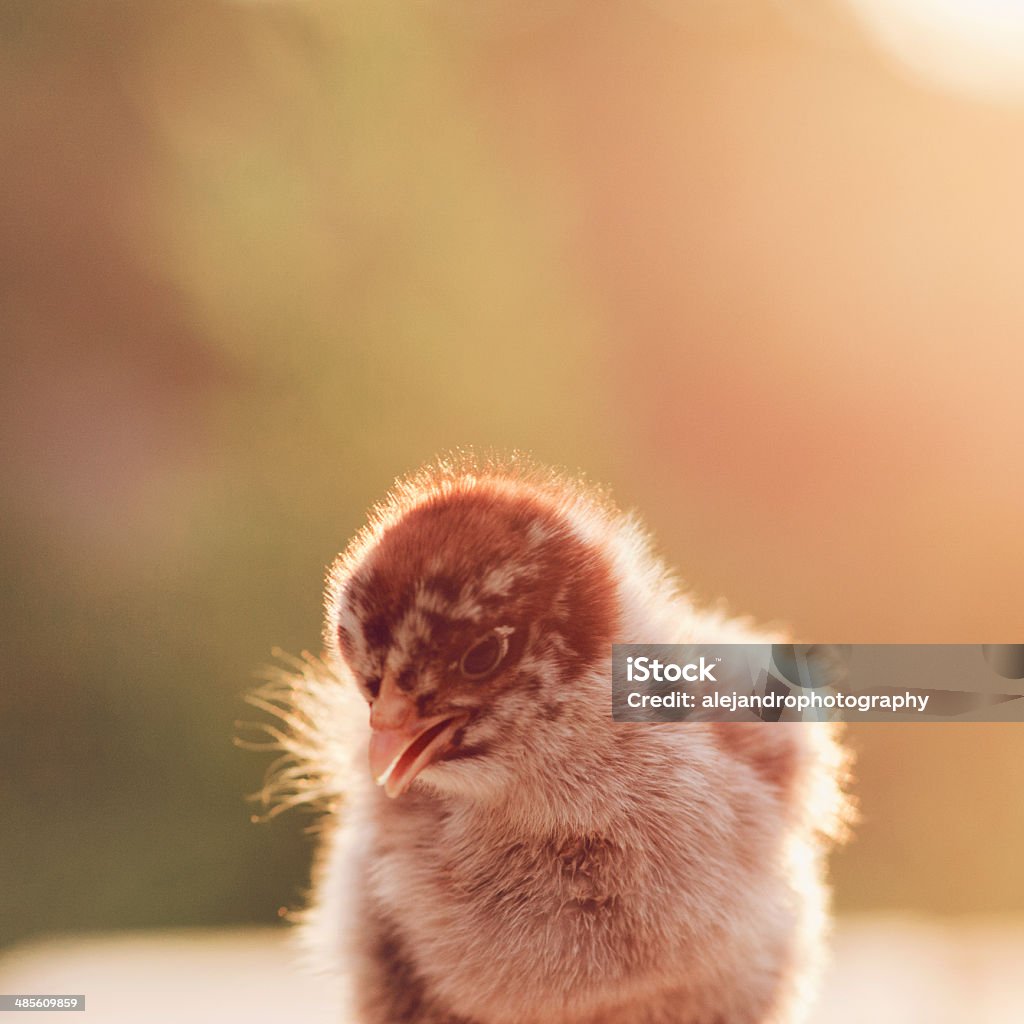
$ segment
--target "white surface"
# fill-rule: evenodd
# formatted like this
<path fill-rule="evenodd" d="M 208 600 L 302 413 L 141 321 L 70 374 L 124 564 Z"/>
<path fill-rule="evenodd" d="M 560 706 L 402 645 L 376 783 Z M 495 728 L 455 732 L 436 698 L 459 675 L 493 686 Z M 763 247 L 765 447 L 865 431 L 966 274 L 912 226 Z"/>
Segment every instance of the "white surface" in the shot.
<path fill-rule="evenodd" d="M 184 931 L 132 933 L 68 938 L 33 944 L 13 951 L 0 958 L 0 994 L 84 994 L 85 1012 L 34 1012 L 29 1015 L 1 1014 L 4 1023 L 58 1020 L 71 1024 L 210 1024 L 235 1021 L 250 1024 L 341 1024 L 336 986 L 327 979 L 306 974 L 294 966 L 296 957 L 284 929 L 256 929 L 232 931 Z"/>
<path fill-rule="evenodd" d="M 234 931 L 189 931 L 67 938 L 28 945 L 0 957 L 0 994 L 84 993 L 88 1010 L 81 1014 L 35 1012 L 28 1019 L 5 1014 L 5 1022 L 61 1019 L 67 1024 L 221 1024 L 355 1024 L 341 1020 L 336 983 L 298 970 L 285 930 L 257 929 Z M 811 1024 L 1022 1024 L 1024 1020 L 1024 927 L 979 922 L 935 924 L 911 919 L 862 918 L 842 922 L 835 937 L 833 962 L 820 1004 L 810 1018 Z"/>

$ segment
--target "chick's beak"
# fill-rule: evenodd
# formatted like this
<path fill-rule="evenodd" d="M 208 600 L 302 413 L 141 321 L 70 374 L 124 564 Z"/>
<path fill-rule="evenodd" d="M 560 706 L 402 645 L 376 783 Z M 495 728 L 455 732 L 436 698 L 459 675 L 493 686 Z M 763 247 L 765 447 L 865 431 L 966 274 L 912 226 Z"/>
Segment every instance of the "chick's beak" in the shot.
<path fill-rule="evenodd" d="M 390 675 L 382 681 L 379 694 L 370 707 L 371 734 L 369 746 L 369 763 L 372 776 L 377 784 L 383 786 L 387 795 L 393 799 L 405 792 L 420 772 L 450 749 L 452 738 L 465 721 L 465 715 L 441 715 L 425 718 L 420 717 L 412 699 L 400 690 Z"/>

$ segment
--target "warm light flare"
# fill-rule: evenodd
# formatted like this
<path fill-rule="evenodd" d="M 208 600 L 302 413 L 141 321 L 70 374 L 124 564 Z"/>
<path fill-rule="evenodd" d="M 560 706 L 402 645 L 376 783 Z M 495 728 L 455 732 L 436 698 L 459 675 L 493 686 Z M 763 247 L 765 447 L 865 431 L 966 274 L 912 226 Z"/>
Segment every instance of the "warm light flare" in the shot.
<path fill-rule="evenodd" d="M 1024 4 L 1017 0 L 852 0 L 853 5 L 882 46 L 916 75 L 942 86 L 994 99 L 1024 100 Z"/>

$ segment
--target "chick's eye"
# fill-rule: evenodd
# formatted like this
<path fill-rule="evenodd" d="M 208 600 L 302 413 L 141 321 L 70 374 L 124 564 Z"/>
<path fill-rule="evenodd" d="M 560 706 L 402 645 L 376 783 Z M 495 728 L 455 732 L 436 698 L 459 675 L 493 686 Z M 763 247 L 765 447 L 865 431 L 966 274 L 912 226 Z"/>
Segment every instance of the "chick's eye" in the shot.
<path fill-rule="evenodd" d="M 506 636 L 494 630 L 475 643 L 462 655 L 458 667 L 464 677 L 474 680 L 480 680 L 494 672 L 504 659 L 508 649 L 508 642 Z"/>

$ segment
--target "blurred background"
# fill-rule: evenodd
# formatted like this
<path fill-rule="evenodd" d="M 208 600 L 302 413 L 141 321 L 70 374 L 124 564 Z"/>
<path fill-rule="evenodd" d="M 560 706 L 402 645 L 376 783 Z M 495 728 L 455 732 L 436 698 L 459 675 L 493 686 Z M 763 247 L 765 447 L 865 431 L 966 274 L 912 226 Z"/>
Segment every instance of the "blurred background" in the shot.
<path fill-rule="evenodd" d="M 322 571 L 395 477 L 452 445 L 515 447 L 610 484 L 622 505 L 639 509 L 694 592 L 818 642 L 1014 642 L 1024 637 L 1024 192 L 1024 6 L 1000 0 L 347 0 L 330 3 L 0 0 L 0 522 L 0 947 L 79 932 L 268 923 L 301 900 L 311 850 L 308 815 L 251 822 L 266 758 L 231 746 L 244 697 L 273 649 L 318 649 Z M 946 930 L 1024 917 L 1024 733 L 1010 724 L 853 729 L 863 826 L 833 867 L 842 915 L 913 914 Z"/>

